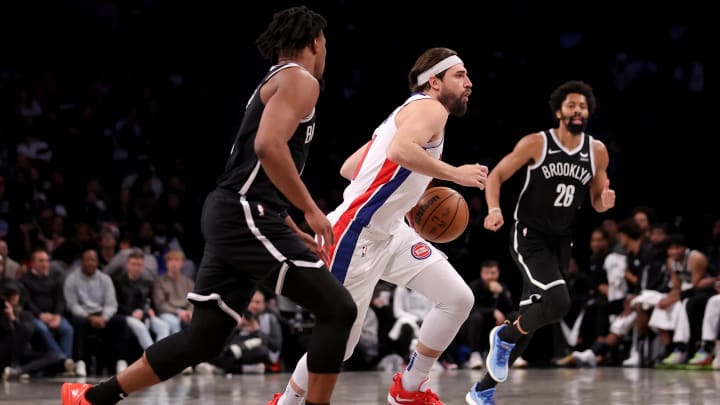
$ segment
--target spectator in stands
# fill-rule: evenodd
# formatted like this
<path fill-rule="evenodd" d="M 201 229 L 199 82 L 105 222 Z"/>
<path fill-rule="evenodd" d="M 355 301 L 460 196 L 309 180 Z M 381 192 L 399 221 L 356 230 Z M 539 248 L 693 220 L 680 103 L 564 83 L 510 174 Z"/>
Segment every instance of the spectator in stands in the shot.
<path fill-rule="evenodd" d="M 181 273 L 185 260 L 185 256 L 183 252 L 175 250 L 171 250 L 165 254 L 165 261 L 167 269 L 166 273 L 158 278 L 153 285 L 153 305 L 158 315 L 169 327 L 169 333 L 174 334 L 189 324 L 192 317 L 192 304 L 187 299 L 187 294 L 193 290 L 194 286 L 194 282 L 190 279 Z"/>
<path fill-rule="evenodd" d="M 688 248 L 683 234 L 673 234 L 668 236 L 668 261 L 667 266 L 670 272 L 671 280 L 671 291 L 657 303 L 649 322 L 650 327 L 658 331 L 665 346 L 673 351 L 662 360 L 662 365 L 670 366 L 684 363 L 695 353 L 695 344 L 700 342 L 702 322 L 707 302 L 715 293 L 714 286 L 715 279 L 707 275 L 708 260 L 706 255 L 698 250 Z"/>
<path fill-rule="evenodd" d="M 116 277 L 120 273 L 124 271 L 128 256 L 135 248 L 129 235 L 125 234 L 119 241 L 119 248 L 116 254 L 105 267 L 102 268 L 102 272 L 108 275 L 112 278 Z M 141 273 L 141 277 L 147 280 L 154 282 L 158 275 L 158 263 L 156 257 L 151 253 L 145 252 L 144 271 Z"/>
<path fill-rule="evenodd" d="M 43 249 L 37 249 L 32 253 L 30 270 L 23 275 L 20 280 L 28 295 L 27 307 L 34 315 L 33 319 L 36 332 L 43 342 L 46 349 L 65 359 L 72 359 L 73 351 L 74 331 L 69 321 L 63 316 L 66 308 L 63 293 L 63 283 L 64 279 L 59 271 L 51 272 L 49 254 Z"/>
<path fill-rule="evenodd" d="M 170 332 L 168 324 L 158 317 L 151 305 L 151 298 L 153 283 L 140 277 L 144 267 L 145 254 L 138 249 L 133 249 L 127 257 L 125 270 L 113 279 L 118 303 L 117 314 L 124 317 L 130 330 L 135 336 L 143 351 L 149 347 L 152 343 L 168 336 Z"/>
<path fill-rule="evenodd" d="M 66 370 L 72 370 L 73 364 L 71 360 L 55 352 L 39 352 L 34 350 L 30 344 L 33 334 L 32 323 L 27 321 L 31 315 L 23 310 L 20 305 L 21 286 L 13 279 L 0 284 L 0 367 L 2 371 L 2 377 L 4 381 L 13 378 L 26 378 L 37 372 L 44 372 L 53 375 L 67 366 Z"/>
<path fill-rule="evenodd" d="M 0 255 L 3 259 L 4 265 L 4 276 L 11 279 L 15 279 L 20 263 L 12 259 L 9 254 L 9 250 L 7 242 L 3 239 L 0 239 Z"/>
<path fill-rule="evenodd" d="M 465 326 L 467 340 L 471 350 L 468 366 L 473 369 L 481 369 L 483 365 L 482 355 L 489 350 L 489 343 L 488 336 L 491 329 L 507 320 L 514 321 L 517 316 L 517 308 L 513 300 L 512 294 L 507 286 L 499 280 L 500 274 L 499 263 L 495 260 L 485 260 L 480 267 L 480 277 L 470 283 L 470 287 L 473 292 L 475 299 L 474 304 Z"/>
<path fill-rule="evenodd" d="M 80 271 L 74 271 L 66 278 L 64 286 L 64 295 L 68 309 L 72 315 L 71 322 L 75 328 L 77 360 L 76 373 L 81 376 L 87 375 L 87 363 L 90 363 L 92 356 L 97 356 L 99 372 L 100 366 L 115 363 L 115 371 L 120 372 L 127 366 L 128 330 L 125 317 L 117 314 L 118 307 L 115 289 L 111 278 L 105 273 L 98 271 L 98 256 L 94 250 L 83 251 Z"/>
<path fill-rule="evenodd" d="M 272 312 L 267 311 L 265 295 L 261 290 L 255 290 L 247 309 L 238 323 L 236 331 L 231 337 L 224 351 L 213 363 L 225 372 L 230 373 L 264 373 L 266 366 L 279 362 L 283 338 L 279 321 Z M 200 372 L 210 371 L 200 363 L 195 369 Z"/>

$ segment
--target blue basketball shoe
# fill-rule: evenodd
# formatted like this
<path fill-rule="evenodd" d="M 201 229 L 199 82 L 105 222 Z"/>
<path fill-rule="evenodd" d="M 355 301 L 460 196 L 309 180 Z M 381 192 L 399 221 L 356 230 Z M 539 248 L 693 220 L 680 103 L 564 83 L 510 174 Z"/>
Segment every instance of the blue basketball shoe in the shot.
<path fill-rule="evenodd" d="M 490 348 L 486 360 L 486 366 L 488 371 L 493 379 L 498 382 L 503 382 L 507 379 L 508 373 L 508 364 L 511 353 L 516 344 L 503 341 L 498 335 L 502 329 L 509 326 L 508 324 L 503 324 L 497 326 L 491 330 L 490 337 Z"/>
<path fill-rule="evenodd" d="M 476 383 L 469 392 L 465 395 L 466 403 L 469 405 L 495 405 L 494 395 L 497 388 L 491 388 L 481 391 L 476 390 L 478 383 Z"/>

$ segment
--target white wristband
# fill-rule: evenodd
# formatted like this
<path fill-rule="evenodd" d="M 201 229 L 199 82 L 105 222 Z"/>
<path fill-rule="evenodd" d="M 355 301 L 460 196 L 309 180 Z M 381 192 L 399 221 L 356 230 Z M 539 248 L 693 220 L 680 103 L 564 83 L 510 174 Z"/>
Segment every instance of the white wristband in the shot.
<path fill-rule="evenodd" d="M 501 209 L 498 207 L 493 208 L 489 209 L 488 214 L 492 213 L 498 211 L 496 212 L 501 212 Z"/>

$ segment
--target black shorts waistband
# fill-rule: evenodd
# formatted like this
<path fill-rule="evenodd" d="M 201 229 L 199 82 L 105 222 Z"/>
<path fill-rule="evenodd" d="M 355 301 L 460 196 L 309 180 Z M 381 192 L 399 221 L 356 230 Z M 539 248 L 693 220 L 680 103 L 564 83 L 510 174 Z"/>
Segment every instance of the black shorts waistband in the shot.
<path fill-rule="evenodd" d="M 253 205 L 258 204 L 270 212 L 274 212 L 284 217 L 288 210 L 282 207 L 278 207 L 265 201 L 257 200 L 252 200 L 248 199 L 247 201 Z M 217 187 L 213 192 L 223 197 L 232 199 L 239 202 L 242 196 L 239 191 L 228 188 L 222 187 Z"/>

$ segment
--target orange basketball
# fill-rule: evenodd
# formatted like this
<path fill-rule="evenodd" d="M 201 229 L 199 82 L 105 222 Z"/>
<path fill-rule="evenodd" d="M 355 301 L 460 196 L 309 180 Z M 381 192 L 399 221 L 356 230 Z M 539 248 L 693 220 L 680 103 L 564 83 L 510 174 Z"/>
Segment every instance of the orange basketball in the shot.
<path fill-rule="evenodd" d="M 426 190 L 416 205 L 406 216 L 408 223 L 426 240 L 436 243 L 446 243 L 457 239 L 465 230 L 469 221 L 469 209 L 464 197 L 454 189 L 447 187 L 432 187 Z"/>

